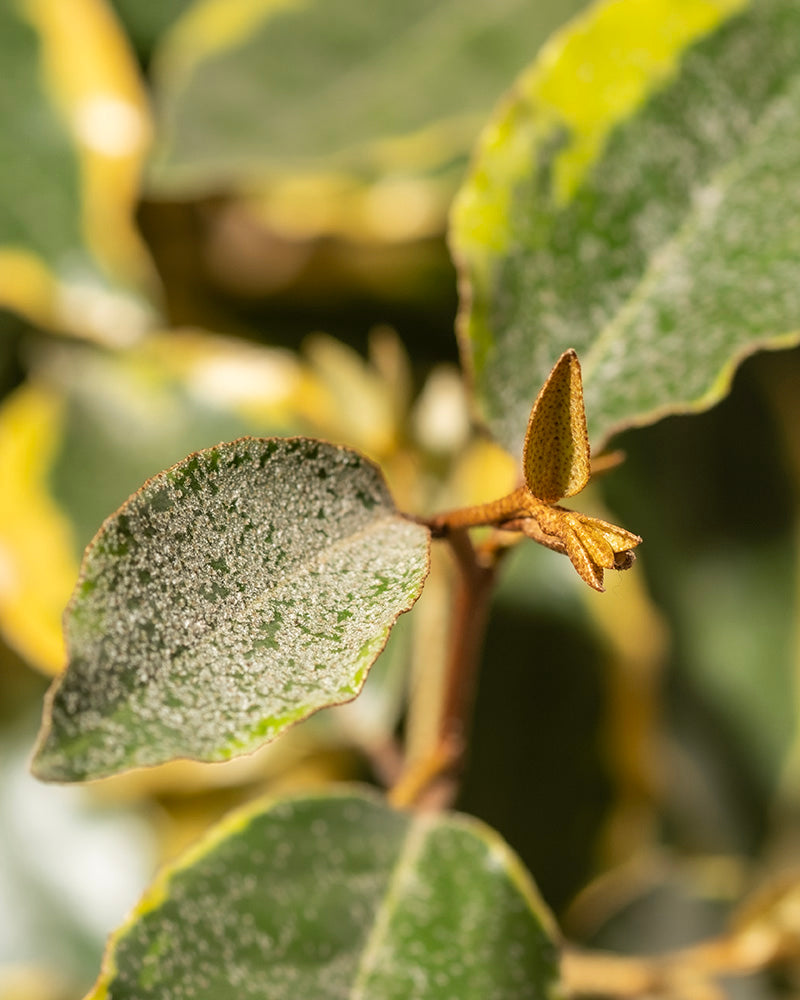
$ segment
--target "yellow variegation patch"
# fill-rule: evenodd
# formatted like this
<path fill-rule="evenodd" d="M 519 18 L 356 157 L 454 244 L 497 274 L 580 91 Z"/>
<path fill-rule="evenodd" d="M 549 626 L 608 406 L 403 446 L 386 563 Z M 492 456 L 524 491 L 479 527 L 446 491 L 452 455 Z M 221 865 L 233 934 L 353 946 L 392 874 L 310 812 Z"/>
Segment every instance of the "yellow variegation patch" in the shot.
<path fill-rule="evenodd" d="M 534 161 L 560 133 L 565 139 L 553 163 L 554 193 L 560 203 L 568 202 L 592 164 L 596 161 L 614 127 L 627 118 L 677 71 L 685 49 L 743 8 L 747 0 L 628 0 L 624 3 L 595 4 L 550 38 L 537 60 L 517 79 L 513 101 L 505 102 L 485 128 L 479 143 L 480 156 L 474 162 L 472 182 L 461 189 L 453 207 L 453 226 L 457 252 L 476 256 L 476 266 L 488 247 L 498 252 L 505 249 L 511 230 L 509 220 L 513 207 L 512 192 L 517 178 L 529 175 Z"/>
<path fill-rule="evenodd" d="M 71 526 L 49 494 L 46 479 L 60 436 L 62 403 L 55 395 L 38 386 L 28 386 L 17 390 L 5 403 L 0 415 L 0 467 L 3 471 L 3 487 L 0 491 L 0 626 L 6 639 L 35 665 L 49 673 L 55 673 L 64 667 L 65 655 L 61 627 L 61 616 L 73 586 L 78 567 Z"/>

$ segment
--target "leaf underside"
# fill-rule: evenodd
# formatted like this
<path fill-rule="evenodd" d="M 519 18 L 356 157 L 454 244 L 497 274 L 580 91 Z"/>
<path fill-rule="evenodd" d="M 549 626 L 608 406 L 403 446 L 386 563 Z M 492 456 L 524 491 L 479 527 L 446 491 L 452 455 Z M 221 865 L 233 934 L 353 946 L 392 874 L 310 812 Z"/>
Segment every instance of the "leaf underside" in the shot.
<path fill-rule="evenodd" d="M 519 448 L 530 404 L 555 359 L 569 346 L 580 354 L 590 435 L 597 445 L 621 427 L 650 422 L 667 413 L 708 407 L 726 392 L 735 364 L 755 348 L 789 346 L 800 338 L 800 289 L 795 268 L 800 255 L 800 129 L 800 7 L 792 0 L 681 0 L 635 0 L 622 4 L 610 1 L 593 6 L 550 42 L 541 60 L 528 69 L 485 131 L 471 174 L 458 195 L 452 218 L 452 243 L 468 291 L 460 320 L 461 341 L 479 404 L 492 433 L 513 453 Z"/>
<path fill-rule="evenodd" d="M 0 58 L 6 83 L 0 107 L 0 306 L 17 311 L 36 323 L 114 343 L 130 341 L 155 320 L 151 264 L 133 222 L 133 201 L 149 128 L 148 114 L 137 71 L 124 37 L 103 4 L 76 0 L 69 15 L 63 15 L 63 5 L 27 2 L 0 3 Z"/>
<path fill-rule="evenodd" d="M 415 603 L 428 570 L 428 531 L 398 514 L 377 467 L 353 451 L 315 440 L 245 438 L 199 452 L 150 480 L 107 521 L 85 553 L 80 579 L 64 620 L 70 666 L 53 687 L 33 768 L 45 780 L 83 780 L 180 757 L 220 761 L 252 750 L 317 709 L 349 700 L 358 693 L 397 616 Z"/>
<path fill-rule="evenodd" d="M 498 836 L 478 822 L 459 815 L 410 814 L 393 811 L 372 795 L 350 789 L 253 807 L 226 822 L 180 864 L 163 873 L 126 924 L 112 939 L 103 974 L 87 1000 L 146 1000 L 168 996 L 174 1000 L 217 1000 L 234 990 L 239 1000 L 410 1000 L 542 1000 L 553 997 L 557 966 L 551 919 L 518 860 Z"/>
<path fill-rule="evenodd" d="M 577 494 L 587 485 L 590 473 L 590 454 L 581 380 L 580 364 L 574 351 L 570 350 L 564 353 L 554 367 L 537 397 L 531 412 L 523 450 L 523 464 L 526 484 L 535 497 L 549 503 Z"/>

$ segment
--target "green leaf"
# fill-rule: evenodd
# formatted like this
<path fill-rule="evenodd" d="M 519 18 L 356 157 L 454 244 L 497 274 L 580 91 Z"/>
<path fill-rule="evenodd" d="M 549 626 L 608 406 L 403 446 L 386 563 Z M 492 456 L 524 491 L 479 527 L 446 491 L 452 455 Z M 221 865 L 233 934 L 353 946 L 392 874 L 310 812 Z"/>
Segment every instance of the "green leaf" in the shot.
<path fill-rule="evenodd" d="M 164 997 L 215 1000 L 234 989 L 239 1000 L 314 998 L 318 1000 L 487 1000 L 537 1000 L 554 996 L 557 965 L 552 921 L 527 873 L 499 835 L 467 816 L 397 813 L 366 792 L 345 790 L 258 805 L 230 818 L 177 865 L 163 872 L 126 925 L 113 936 L 102 975 L 88 1000 Z"/>
<path fill-rule="evenodd" d="M 94 0 L 78 0 L 68 5 L 39 0 L 0 3 L 0 54 L 5 82 L 0 102 L 0 305 L 12 308 L 38 324 L 119 344 L 132 340 L 154 320 L 154 309 L 149 300 L 155 285 L 153 270 L 133 220 L 140 168 L 149 141 L 150 123 L 144 92 L 124 38 L 105 5 Z"/>
<path fill-rule="evenodd" d="M 61 630 L 62 613 L 73 589 L 83 551 L 101 523 L 149 476 L 209 443 L 249 435 L 289 435 L 311 428 L 326 436 L 307 401 L 311 379 L 308 369 L 289 353 L 204 334 L 174 332 L 146 337 L 129 350 L 111 352 L 61 338 L 45 345 L 38 341 L 29 366 L 29 378 L 0 404 L 0 466 L 3 470 L 3 489 L 0 493 L 0 547 L 7 570 L 0 592 L 0 625 L 4 638 L 32 664 L 52 674 L 62 671 L 65 660 Z"/>
<path fill-rule="evenodd" d="M 582 0 L 531 3 L 515 0 L 487 4 L 479 0 L 393 2 L 389 1 L 331 0 L 304 3 L 257 0 L 246 7 L 221 0 L 197 3 L 176 25 L 157 54 L 156 95 L 158 138 L 150 179 L 155 191 L 182 194 L 216 190 L 221 186 L 248 188 L 277 172 L 324 169 L 357 173 L 362 180 L 398 171 L 400 175 L 449 169 L 454 158 L 463 158 L 496 97 L 554 27 L 583 5 Z"/>
<path fill-rule="evenodd" d="M 779 783 L 797 727 L 797 704 L 794 696 L 795 668 L 793 645 L 796 640 L 796 616 L 791 606 L 780 597 L 789 592 L 796 574 L 796 555 L 788 538 L 781 538 L 771 545 L 735 544 L 729 538 L 725 545 L 710 551 L 698 546 L 682 567 L 681 586 L 673 588 L 677 598 L 674 613 L 673 632 L 681 642 L 685 673 L 716 713 L 724 719 L 728 735 L 733 734 L 739 752 L 768 794 L 772 794 Z"/>
<path fill-rule="evenodd" d="M 313 439 L 241 439 L 196 453 L 150 480 L 108 520 L 87 550 L 64 626 L 70 666 L 53 687 L 33 771 L 44 780 L 83 780 L 180 757 L 221 761 L 252 750 L 319 708 L 348 701 L 358 693 L 397 616 L 411 607 L 423 586 L 428 564 L 428 532 L 397 512 L 377 467 L 355 452 Z"/>
<path fill-rule="evenodd" d="M 800 257 L 800 131 L 800 6 L 788 0 L 681 0 L 632 0 L 598 4 L 556 36 L 485 129 L 471 174 L 458 196 L 452 219 L 452 243 L 466 282 L 460 332 L 479 404 L 492 432 L 509 449 L 518 452 L 531 402 L 555 359 L 568 347 L 576 348 L 581 360 L 590 435 L 596 443 L 623 426 L 650 422 L 667 413 L 708 407 L 726 393 L 735 364 L 751 350 L 794 344 L 800 335 L 800 290 L 794 264 Z"/>

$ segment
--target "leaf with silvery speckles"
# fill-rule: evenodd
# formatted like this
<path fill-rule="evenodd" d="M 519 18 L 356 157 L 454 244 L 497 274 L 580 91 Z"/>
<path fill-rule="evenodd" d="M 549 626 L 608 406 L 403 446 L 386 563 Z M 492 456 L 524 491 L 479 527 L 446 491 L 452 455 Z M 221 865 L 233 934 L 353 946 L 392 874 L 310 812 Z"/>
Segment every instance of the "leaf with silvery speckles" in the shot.
<path fill-rule="evenodd" d="M 792 0 L 607 0 L 594 4 L 551 40 L 486 126 L 470 171 L 453 208 L 451 242 L 466 292 L 459 327 L 477 401 L 490 430 L 505 447 L 517 454 L 530 404 L 555 359 L 569 346 L 581 357 L 590 438 L 596 446 L 621 427 L 651 422 L 668 413 L 708 408 L 726 392 L 735 366 L 749 351 L 797 344 L 800 327 L 800 225 L 800 4 Z"/>
<path fill-rule="evenodd" d="M 79 580 L 64 620 L 69 666 L 52 687 L 33 770 L 42 780 L 84 780 L 181 757 L 217 762 L 251 751 L 319 708 L 352 700 L 358 693 L 396 618 L 414 604 L 428 571 L 428 530 L 398 514 L 378 468 L 354 451 L 316 440 L 244 438 L 196 453 L 145 483 L 103 526 L 85 553 Z"/>
<path fill-rule="evenodd" d="M 348 789 L 252 806 L 225 821 L 181 861 L 160 875 L 125 925 L 112 938 L 99 981 L 87 1000 L 113 997 L 128 1000 L 212 1000 L 235 993 L 237 1000 L 431 1000 L 549 1000 L 556 995 L 557 951 L 553 921 L 521 863 L 498 835 L 477 821 L 461 815 L 396 812 L 367 792 Z"/>

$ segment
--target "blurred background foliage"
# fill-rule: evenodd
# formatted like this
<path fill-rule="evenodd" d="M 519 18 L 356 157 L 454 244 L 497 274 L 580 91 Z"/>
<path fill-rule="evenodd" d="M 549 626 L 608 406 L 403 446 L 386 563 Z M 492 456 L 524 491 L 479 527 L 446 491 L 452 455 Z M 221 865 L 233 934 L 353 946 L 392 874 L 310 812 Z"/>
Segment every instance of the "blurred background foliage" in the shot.
<path fill-rule="evenodd" d="M 81 552 L 103 519 L 144 480 L 194 449 L 245 434 L 312 434 L 357 446 L 382 464 L 401 508 L 420 512 L 493 497 L 511 488 L 516 462 L 472 428 L 453 333 L 457 283 L 445 244 L 446 213 L 480 126 L 494 104 L 551 31 L 582 6 L 579 2 L 337 3 L 282 4 L 272 0 L 8 0 L 0 6 L 0 42 L 6 79 L 0 101 L 0 996 L 13 1000 L 76 998 L 96 975 L 105 936 L 131 906 L 158 862 L 173 856 L 226 808 L 263 792 L 331 778 L 377 779 L 381 747 L 403 718 L 409 690 L 417 693 L 406 727 L 412 751 L 431 731 L 424 709 L 445 637 L 448 568 L 442 554 L 417 609 L 401 622 L 358 701 L 320 714 L 256 756 L 224 765 L 177 764 L 73 789 L 39 786 L 25 773 L 49 676 L 64 665 L 59 619 L 76 577 Z M 798 506 L 800 483 L 800 350 L 748 359 L 724 402 L 700 416 L 676 417 L 616 437 L 627 462 L 594 485 L 589 503 L 646 538 L 637 566 L 598 597 L 585 589 L 564 560 L 528 544 L 508 553 L 486 644 L 470 760 L 458 806 L 494 824 L 521 855 L 572 939 L 631 952 L 656 952 L 720 931 L 743 895 L 798 860 Z M 789 964 L 779 980 L 762 975 L 738 982 L 736 997 L 771 997 L 800 987 Z"/>

